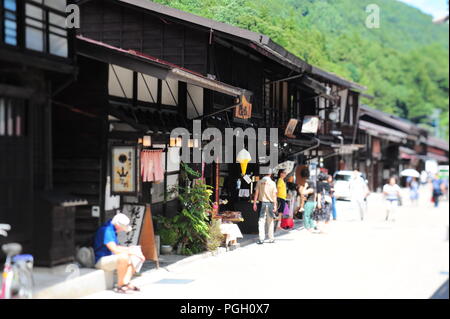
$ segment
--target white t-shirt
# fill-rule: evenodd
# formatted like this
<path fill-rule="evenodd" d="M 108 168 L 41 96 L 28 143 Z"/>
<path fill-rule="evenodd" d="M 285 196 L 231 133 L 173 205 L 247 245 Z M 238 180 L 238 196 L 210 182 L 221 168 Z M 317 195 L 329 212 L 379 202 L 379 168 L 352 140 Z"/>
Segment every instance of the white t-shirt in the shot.
<path fill-rule="evenodd" d="M 398 192 L 399 194 L 401 190 L 400 188 L 397 184 L 393 185 L 387 184 L 383 186 L 383 193 L 386 193 L 386 199 L 392 200 L 399 199 Z"/>
<path fill-rule="evenodd" d="M 352 178 L 350 181 L 350 191 L 352 199 L 357 200 L 363 200 L 367 194 L 368 193 L 368 189 L 367 185 L 362 177 Z"/>
<path fill-rule="evenodd" d="M 420 179 L 421 183 L 425 184 L 427 182 L 428 178 L 428 174 L 424 171 L 423 170 L 420 176 Z"/>
<path fill-rule="evenodd" d="M 261 202 L 270 202 L 274 203 L 277 202 L 277 187 L 275 183 L 270 177 L 266 176 L 260 180 L 257 184 L 256 189 L 259 190 L 259 195 L 257 200 Z"/>

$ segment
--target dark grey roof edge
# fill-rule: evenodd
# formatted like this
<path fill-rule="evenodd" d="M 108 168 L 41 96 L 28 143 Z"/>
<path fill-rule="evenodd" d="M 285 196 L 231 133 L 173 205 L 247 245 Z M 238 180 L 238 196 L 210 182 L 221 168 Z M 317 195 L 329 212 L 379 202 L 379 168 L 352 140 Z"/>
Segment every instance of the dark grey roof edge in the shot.
<path fill-rule="evenodd" d="M 117 1 L 138 7 L 163 14 L 170 17 L 196 24 L 204 26 L 208 28 L 241 37 L 259 43 L 266 44 L 270 38 L 267 36 L 259 33 L 233 26 L 232 25 L 206 18 L 187 12 L 160 4 L 149 0 L 117 0 Z"/>
<path fill-rule="evenodd" d="M 364 104 L 359 107 L 361 111 L 360 115 L 368 114 L 378 119 L 383 121 L 383 120 L 391 122 L 391 125 L 399 125 L 401 130 L 409 131 L 409 133 L 418 134 L 428 133 L 428 130 L 419 126 L 415 123 L 403 118 L 398 117 L 398 116 L 381 111 Z"/>
<path fill-rule="evenodd" d="M 286 49 L 269 38 L 268 39 L 268 43 L 264 45 L 265 48 L 269 48 L 271 50 L 275 52 L 282 57 L 287 60 L 292 64 L 297 67 L 299 67 L 303 70 L 308 71 L 306 72 L 311 72 L 313 66 L 309 64 L 305 61 L 301 59 L 287 50 Z"/>
<path fill-rule="evenodd" d="M 332 81 L 343 86 L 359 91 L 364 91 L 368 88 L 359 84 L 345 79 L 337 75 L 332 73 L 313 66 L 311 72 L 312 74 Z"/>
<path fill-rule="evenodd" d="M 221 32 L 248 40 L 253 42 L 272 54 L 276 53 L 278 56 L 293 66 L 296 71 L 298 68 L 329 81 L 358 91 L 364 91 L 368 88 L 353 82 L 309 64 L 290 52 L 280 45 L 276 43 L 269 37 L 263 34 L 244 29 L 224 23 L 196 15 L 147 0 L 116 0 L 116 1 L 163 14 L 167 16 L 199 25 Z"/>
<path fill-rule="evenodd" d="M 449 150 L 449 142 L 440 138 L 433 136 L 429 136 L 427 140 L 427 144 L 439 148 L 448 152 Z"/>

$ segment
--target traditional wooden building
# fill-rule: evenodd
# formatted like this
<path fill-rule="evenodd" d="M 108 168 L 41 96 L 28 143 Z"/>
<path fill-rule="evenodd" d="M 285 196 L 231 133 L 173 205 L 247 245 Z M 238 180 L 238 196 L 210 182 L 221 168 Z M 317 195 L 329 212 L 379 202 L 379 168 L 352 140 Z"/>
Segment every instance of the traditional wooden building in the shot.
<path fill-rule="evenodd" d="M 10 224 L 12 228 L 7 241 L 16 241 L 22 244 L 25 252 L 33 253 L 47 262 L 51 259 L 68 260 L 64 249 L 70 249 L 70 245 L 64 247 L 73 235 L 73 229 L 64 225 L 66 218 L 72 218 L 69 206 L 83 203 L 74 198 L 58 193 L 53 184 L 53 159 L 51 101 L 76 75 L 76 61 L 74 53 L 74 31 L 65 29 L 66 1 L 44 0 L 5 0 L 0 2 L 0 187 L 0 223 Z M 6 240 L 0 236 L 0 244 Z"/>
<path fill-rule="evenodd" d="M 189 128 L 192 119 L 202 119 L 202 129 L 209 127 L 224 128 L 277 128 L 279 132 L 278 149 L 281 161 L 290 159 L 301 163 L 319 156 L 316 132 L 302 133 L 301 125 L 306 117 L 316 117 L 322 124 L 321 135 L 327 138 L 330 146 L 334 141 L 339 148 L 341 142 L 330 134 L 332 128 L 344 131 L 345 144 L 351 142 L 355 133 L 354 124 L 359 103 L 359 93 L 364 87 L 312 66 L 293 55 L 264 35 L 200 17 L 148 1 L 136 0 L 105 0 L 101 1 L 88 1 L 81 4 L 81 27 L 78 34 L 85 39 L 91 39 L 112 47 L 135 51 L 138 55 L 152 57 L 192 71 L 208 79 L 214 79 L 250 93 L 251 115 L 244 118 L 237 116 L 234 109 L 235 97 L 216 89 L 186 84 L 184 80 L 155 83 L 155 90 L 167 91 L 167 98 L 159 103 L 170 108 L 187 122 Z M 216 187 L 216 201 L 225 193 L 230 198 L 236 179 L 241 178 L 239 165 L 220 163 L 220 165 L 207 165 L 203 171 L 208 183 Z M 290 119 L 300 123 L 296 128 L 296 138 L 285 136 L 285 131 Z M 260 154 L 249 165 L 249 174 L 255 176 L 259 174 Z M 118 93 L 114 99 L 131 97 L 133 88 L 117 87 Z M 157 94 L 145 96 L 148 107 Z M 333 125 L 328 125 L 332 111 L 337 117 Z M 250 207 L 249 198 L 241 198 L 241 202 Z M 240 209 L 239 205 L 229 205 L 227 209 Z M 117 67 L 109 69 L 110 76 Z M 235 156 L 235 150 L 229 149 L 231 153 Z M 146 104 L 139 102 L 140 107 Z M 138 83 L 136 89 L 140 91 Z"/>
<path fill-rule="evenodd" d="M 354 143 L 354 127 L 359 105 L 359 93 L 363 87 L 310 65 L 293 55 L 264 35 L 196 16 L 144 0 L 115 0 L 73 1 L 81 7 L 81 25 L 79 30 L 65 30 L 62 19 L 65 1 L 37 0 L 17 1 L 7 0 L 2 2 L 1 52 L 0 105 L 0 149 L 11 156 L 0 161 L 2 172 L 0 222 L 10 222 L 15 230 L 13 238 L 30 245 L 35 233 L 35 250 L 38 263 L 51 265 L 72 260 L 76 245 L 88 245 L 98 225 L 125 205 L 151 204 L 154 214 L 175 214 L 179 203 L 167 190 L 178 183 L 179 161 L 168 160 L 179 155 L 179 142 L 170 138 L 170 131 L 176 127 L 186 128 L 193 148 L 203 146 L 193 135 L 192 122 L 196 119 L 202 120 L 202 128 L 215 127 L 223 131 L 227 128 L 278 128 L 278 145 L 265 145 L 278 148 L 281 161 L 290 160 L 303 164 L 340 144 L 341 140 L 333 135 L 332 130 L 342 131 L 344 144 Z M 229 204 L 220 208 L 247 211 L 248 222 L 253 225 L 249 197 L 235 192 L 236 181 L 241 178 L 239 165 L 219 162 L 195 167 L 216 190 L 213 200 L 229 198 Z M 149 177 L 142 173 L 139 161 L 148 152 L 158 153 L 154 161 L 162 171 Z M 248 174 L 257 178 L 264 154 L 258 154 L 249 165 Z M 129 166 L 129 171 L 116 171 L 116 161 Z M 304 130 L 304 123 L 310 120 L 321 125 Z M 245 105 L 250 108 L 242 108 L 247 114 L 236 113 L 236 105 Z M 47 236 L 38 235 L 33 229 L 44 229 Z M 124 153 L 113 156 L 121 146 Z M 235 159 L 236 149 L 229 150 Z M 251 190 L 251 183 L 242 187 Z M 243 232 L 252 232 L 250 227 Z"/>
<path fill-rule="evenodd" d="M 426 156 L 422 156 L 424 160 L 431 160 L 435 161 L 438 165 L 448 165 L 449 161 L 449 143 L 442 139 L 432 136 L 428 136 L 426 143 L 427 145 L 426 152 Z"/>
<path fill-rule="evenodd" d="M 395 176 L 399 177 L 401 170 L 408 168 L 413 168 L 419 171 L 424 170 L 427 151 L 427 147 L 428 131 L 411 122 L 393 115 L 362 105 L 359 119 L 359 125 L 358 142 L 366 146 L 358 153 L 359 168 L 361 172 L 365 173 L 368 178 L 371 190 L 376 191 L 380 189 L 390 176 Z"/>
<path fill-rule="evenodd" d="M 54 126 L 55 162 L 62 164 L 55 171 L 55 177 L 67 191 L 75 195 L 88 198 L 89 205 L 77 208 L 77 245 L 87 244 L 98 225 L 125 204 L 152 204 L 153 214 L 175 214 L 178 207 L 176 198 L 167 194 L 172 185 L 177 185 L 180 168 L 179 156 L 180 146 L 179 142 L 171 141 L 170 134 L 173 128 L 185 128 L 190 132 L 193 126 L 186 118 L 186 112 L 193 112 L 202 105 L 202 96 L 198 91 L 209 90 L 236 98 L 244 94 L 245 90 L 225 84 L 165 61 L 134 51 L 122 49 L 78 35 L 77 42 L 79 76 L 77 81 L 67 88 L 59 96 L 58 103 L 61 107 L 54 108 Z M 134 176 L 128 191 L 123 191 L 114 188 L 117 173 L 113 166 L 112 153 L 116 144 L 134 148 L 133 171 Z M 143 178 L 139 164 L 139 158 L 148 150 L 159 154 L 157 159 L 163 171 L 161 177 L 150 180 Z M 99 213 L 93 215 L 93 210 Z"/>

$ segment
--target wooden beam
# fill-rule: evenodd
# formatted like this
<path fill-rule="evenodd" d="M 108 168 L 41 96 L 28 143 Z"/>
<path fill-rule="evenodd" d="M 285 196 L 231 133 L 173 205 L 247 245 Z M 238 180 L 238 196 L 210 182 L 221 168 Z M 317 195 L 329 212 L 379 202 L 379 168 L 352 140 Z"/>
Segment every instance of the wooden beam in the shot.
<path fill-rule="evenodd" d="M 159 79 L 166 79 L 169 71 L 170 67 L 154 63 L 148 60 L 143 60 L 137 56 L 133 56 L 129 54 L 114 50 L 84 41 L 77 40 L 78 54 L 96 60 L 106 63 L 113 64 L 142 73 L 153 76 Z"/>
<path fill-rule="evenodd" d="M 71 60 L 67 60 L 63 62 L 59 62 L 57 58 L 53 58 L 52 56 L 37 56 L 32 53 L 24 53 L 13 50 L 6 49 L 0 48 L 0 55 L 3 61 L 5 61 L 36 68 L 47 70 L 60 73 L 64 73 L 68 74 L 76 72 L 77 68 L 73 65 Z"/>
<path fill-rule="evenodd" d="M 35 91 L 34 89 L 14 86 L 2 84 L 0 84 L 0 95 L 5 96 L 28 99 L 32 97 Z"/>

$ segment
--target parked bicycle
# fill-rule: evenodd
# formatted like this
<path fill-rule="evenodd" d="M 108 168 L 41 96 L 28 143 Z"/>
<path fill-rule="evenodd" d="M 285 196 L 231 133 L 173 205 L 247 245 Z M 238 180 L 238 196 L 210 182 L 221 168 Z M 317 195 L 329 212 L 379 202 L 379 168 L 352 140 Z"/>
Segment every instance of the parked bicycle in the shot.
<path fill-rule="evenodd" d="M 33 256 L 28 254 L 20 254 L 22 247 L 19 243 L 9 243 L 1 246 L 2 250 L 6 255 L 6 259 L 2 276 L 0 299 L 9 299 L 14 298 L 27 299 L 32 297 L 33 285 L 32 268 L 33 270 Z M 10 225 L 4 224 L 0 224 L 0 235 L 7 237 L 7 232 L 11 229 Z"/>

